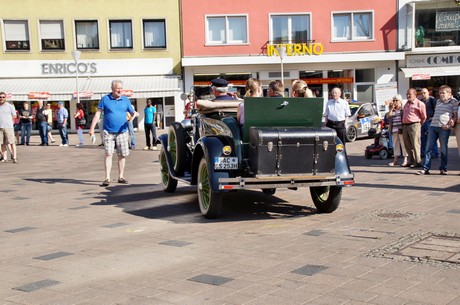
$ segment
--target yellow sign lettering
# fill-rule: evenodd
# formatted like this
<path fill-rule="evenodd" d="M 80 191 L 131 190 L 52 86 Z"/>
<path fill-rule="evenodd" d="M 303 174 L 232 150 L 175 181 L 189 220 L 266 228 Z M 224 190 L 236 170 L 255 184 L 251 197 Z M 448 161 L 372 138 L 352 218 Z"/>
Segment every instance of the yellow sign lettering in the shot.
<path fill-rule="evenodd" d="M 321 43 L 294 43 L 292 44 L 278 44 L 274 45 L 270 44 L 267 45 L 267 56 L 279 56 L 279 53 L 277 49 L 281 47 L 286 49 L 286 56 L 301 56 L 310 55 L 308 56 L 317 55 L 321 55 L 325 49 Z"/>

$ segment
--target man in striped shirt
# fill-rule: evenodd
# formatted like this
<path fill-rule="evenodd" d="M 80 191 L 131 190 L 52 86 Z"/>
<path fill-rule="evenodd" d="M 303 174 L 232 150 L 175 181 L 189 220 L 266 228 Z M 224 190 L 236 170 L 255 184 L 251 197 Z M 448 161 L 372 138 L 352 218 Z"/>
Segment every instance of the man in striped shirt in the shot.
<path fill-rule="evenodd" d="M 436 145 L 437 140 L 439 139 L 441 146 L 441 161 L 439 169 L 441 175 L 447 175 L 447 165 L 448 141 L 452 128 L 457 120 L 458 112 L 458 101 L 452 97 L 452 88 L 446 85 L 440 87 L 439 94 L 440 98 L 437 102 L 434 114 L 428 133 L 427 145 L 425 151 L 425 156 L 423 164 L 423 169 L 416 173 L 419 175 L 425 175 L 430 174 L 432 151 L 433 146 Z"/>

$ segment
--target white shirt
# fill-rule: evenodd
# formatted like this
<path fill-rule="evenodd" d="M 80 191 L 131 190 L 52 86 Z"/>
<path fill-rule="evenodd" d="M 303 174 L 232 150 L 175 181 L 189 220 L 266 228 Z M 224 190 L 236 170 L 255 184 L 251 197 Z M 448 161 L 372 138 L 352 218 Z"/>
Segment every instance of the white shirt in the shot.
<path fill-rule="evenodd" d="M 338 100 L 331 99 L 327 102 L 324 116 L 330 121 L 342 121 L 346 120 L 347 117 L 351 116 L 349 105 L 347 101 L 339 98 Z"/>

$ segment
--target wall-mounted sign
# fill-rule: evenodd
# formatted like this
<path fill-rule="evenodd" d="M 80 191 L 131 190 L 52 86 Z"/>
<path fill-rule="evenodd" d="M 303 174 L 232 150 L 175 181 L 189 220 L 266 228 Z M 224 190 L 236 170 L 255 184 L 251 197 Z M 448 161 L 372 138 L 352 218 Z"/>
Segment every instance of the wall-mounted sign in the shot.
<path fill-rule="evenodd" d="M 301 56 L 310 55 L 308 56 L 317 55 L 322 55 L 324 48 L 321 43 L 293 43 L 289 44 L 267 44 L 267 56 L 279 56 L 279 52 L 278 52 L 277 48 L 282 47 L 280 48 L 285 48 L 287 56 Z"/>
<path fill-rule="evenodd" d="M 439 11 L 441 12 L 436 12 L 436 26 L 435 24 L 436 31 L 456 31 L 460 30 L 460 11 Z"/>
<path fill-rule="evenodd" d="M 87 91 L 82 91 L 84 92 L 79 92 L 79 98 L 91 98 L 94 94 L 93 92 Z M 73 94 L 73 97 L 76 98 L 77 98 L 77 94 L 76 90 Z"/>
<path fill-rule="evenodd" d="M 42 63 L 41 66 L 41 71 L 43 75 L 59 75 L 72 74 L 76 74 L 76 69 L 77 65 L 74 63 Z M 79 74 L 95 74 L 97 71 L 97 64 L 94 62 L 79 62 L 78 65 L 78 70 Z"/>
<path fill-rule="evenodd" d="M 124 96 L 130 97 L 133 96 L 134 92 L 134 90 L 130 89 L 122 89 L 121 95 L 122 94 Z"/>
<path fill-rule="evenodd" d="M 351 77 L 341 77 L 337 78 L 302 78 L 306 83 L 310 85 L 313 84 L 327 84 L 346 83 L 353 83 L 353 78 Z"/>
<path fill-rule="evenodd" d="M 436 54 L 414 55 L 410 55 L 406 57 L 406 67 L 425 67 L 448 66 L 456 66 L 460 65 L 460 53 L 451 53 L 449 54 Z"/>
<path fill-rule="evenodd" d="M 411 78 L 413 79 L 411 80 L 427 80 L 431 79 L 431 75 L 429 74 L 413 74 Z"/>
<path fill-rule="evenodd" d="M 29 92 L 28 94 L 28 98 L 31 99 L 47 99 L 51 96 L 50 92 Z"/>

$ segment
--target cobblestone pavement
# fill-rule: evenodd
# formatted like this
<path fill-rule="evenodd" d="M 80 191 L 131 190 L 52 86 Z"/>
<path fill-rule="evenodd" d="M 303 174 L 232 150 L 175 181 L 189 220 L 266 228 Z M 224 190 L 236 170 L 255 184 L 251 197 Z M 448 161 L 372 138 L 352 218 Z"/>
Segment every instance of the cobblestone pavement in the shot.
<path fill-rule="evenodd" d="M 126 176 L 130 183 L 126 186 L 116 183 L 116 165 L 114 161 L 111 186 L 104 188 L 99 186 L 103 179 L 103 149 L 96 145 L 60 147 L 55 143 L 47 147 L 37 146 L 38 138 L 34 135 L 32 146 L 19 146 L 18 163 L 0 163 L 0 209 L 0 304 L 283 304 L 460 304 L 460 176 L 460 162 L 454 136 L 450 140 L 449 176 L 437 175 L 439 160 L 435 160 L 431 176 L 417 176 L 414 169 L 386 166 L 390 160 L 364 159 L 364 148 L 373 141 L 366 139 L 347 144 L 351 166 L 356 175 L 356 186 L 344 189 L 340 208 L 332 214 L 317 214 L 307 189 L 279 190 L 272 197 L 257 191 L 232 192 L 224 202 L 225 211 L 218 220 L 206 220 L 199 213 L 195 188 L 180 184 L 175 194 L 165 194 L 159 184 L 158 151 L 134 150 L 127 161 Z M 138 142 L 143 142 L 143 134 L 137 133 Z M 76 135 L 71 135 L 71 143 L 76 143 Z"/>

